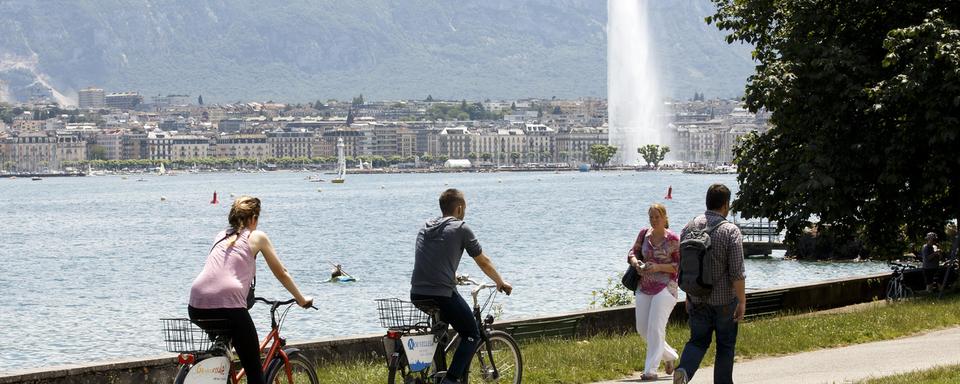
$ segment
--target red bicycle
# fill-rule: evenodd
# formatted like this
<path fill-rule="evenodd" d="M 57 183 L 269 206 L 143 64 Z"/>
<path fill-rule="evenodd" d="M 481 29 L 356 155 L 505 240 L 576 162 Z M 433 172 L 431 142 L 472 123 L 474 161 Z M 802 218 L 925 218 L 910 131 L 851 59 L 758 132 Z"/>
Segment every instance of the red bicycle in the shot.
<path fill-rule="evenodd" d="M 239 365 L 228 337 L 215 331 L 205 331 L 192 323 L 189 319 L 176 318 L 174 319 L 161 319 L 164 324 L 164 338 L 168 351 L 178 353 L 179 368 L 174 384 L 228 383 L 238 384 L 245 375 L 244 371 Z M 280 328 L 295 300 L 272 301 L 257 296 L 256 301 L 270 305 L 271 321 L 271 332 L 261 341 L 260 349 L 263 360 L 263 369 L 268 383 L 281 384 L 319 384 L 316 369 L 313 363 L 297 349 L 286 346 L 286 340 L 280 336 Z"/>

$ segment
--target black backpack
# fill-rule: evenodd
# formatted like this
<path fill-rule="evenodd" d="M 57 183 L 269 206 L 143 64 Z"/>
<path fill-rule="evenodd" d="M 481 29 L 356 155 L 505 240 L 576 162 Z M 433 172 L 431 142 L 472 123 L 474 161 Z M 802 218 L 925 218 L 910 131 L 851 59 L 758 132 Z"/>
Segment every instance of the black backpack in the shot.
<path fill-rule="evenodd" d="M 680 243 L 679 288 L 691 296 L 700 297 L 708 297 L 713 289 L 713 279 L 710 272 L 714 261 L 712 257 L 708 257 L 708 251 L 711 247 L 711 236 L 714 230 L 728 221 L 724 220 L 712 227 L 693 228 L 684 234 Z"/>

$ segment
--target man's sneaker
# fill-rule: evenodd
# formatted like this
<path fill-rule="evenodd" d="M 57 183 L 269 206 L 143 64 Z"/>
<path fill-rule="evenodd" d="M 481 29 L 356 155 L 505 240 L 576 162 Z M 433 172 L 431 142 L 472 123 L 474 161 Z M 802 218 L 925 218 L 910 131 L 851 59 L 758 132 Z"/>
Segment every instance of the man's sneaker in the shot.
<path fill-rule="evenodd" d="M 673 373 L 673 383 L 676 384 L 687 384 L 688 382 L 688 378 L 686 373 L 684 369 L 682 368 L 676 368 Z"/>

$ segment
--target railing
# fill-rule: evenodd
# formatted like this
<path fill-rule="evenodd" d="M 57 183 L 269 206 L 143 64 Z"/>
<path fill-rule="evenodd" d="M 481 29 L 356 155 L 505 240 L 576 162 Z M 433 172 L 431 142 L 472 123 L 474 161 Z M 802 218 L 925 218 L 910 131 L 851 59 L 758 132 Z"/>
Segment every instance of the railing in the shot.
<path fill-rule="evenodd" d="M 771 221 L 762 220 L 758 222 L 753 222 L 735 223 L 740 228 L 744 243 L 781 243 L 781 238 L 780 233 L 777 229 L 776 223 Z"/>

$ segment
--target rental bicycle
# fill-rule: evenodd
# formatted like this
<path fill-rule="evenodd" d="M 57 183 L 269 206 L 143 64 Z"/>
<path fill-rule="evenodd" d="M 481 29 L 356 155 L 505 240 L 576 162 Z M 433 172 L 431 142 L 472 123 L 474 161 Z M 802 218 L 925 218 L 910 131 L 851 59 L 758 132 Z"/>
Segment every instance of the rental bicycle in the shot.
<path fill-rule="evenodd" d="M 906 285 L 904 279 L 904 274 L 907 269 L 912 269 L 915 267 L 894 262 L 890 262 L 889 264 L 893 272 L 887 286 L 886 295 L 886 301 L 889 302 L 902 301 L 910 298 L 914 295 L 913 290 Z"/>
<path fill-rule="evenodd" d="M 408 302 L 395 298 L 377 299 L 381 325 L 389 330 L 383 340 L 387 359 L 389 384 L 435 384 L 441 382 L 446 371 L 448 355 L 452 356 L 460 341 L 459 335 L 450 337 L 447 324 L 441 321 L 436 304 L 429 301 Z M 457 285 L 472 285 L 473 314 L 481 335 L 481 340 L 463 380 L 468 383 L 475 378 L 476 382 L 521 384 L 523 364 L 521 352 L 516 341 L 507 332 L 493 330 L 494 315 L 482 315 L 492 307 L 497 291 L 495 284 L 481 284 L 463 275 L 457 277 Z M 484 291 L 489 291 L 481 306 L 477 296 Z"/>
<path fill-rule="evenodd" d="M 179 370 L 173 383 L 178 384 L 227 383 L 238 384 L 245 375 L 244 370 L 240 367 L 232 347 L 230 338 L 215 330 L 203 330 L 185 318 L 162 319 L 166 349 L 171 352 L 178 353 Z M 295 300 L 273 301 L 257 296 L 256 301 L 270 305 L 271 323 L 271 331 L 261 343 L 260 350 L 263 357 L 263 369 L 268 383 L 279 384 L 319 384 L 316 368 L 313 363 L 297 349 L 286 346 L 286 340 L 280 336 L 280 328 Z"/>

